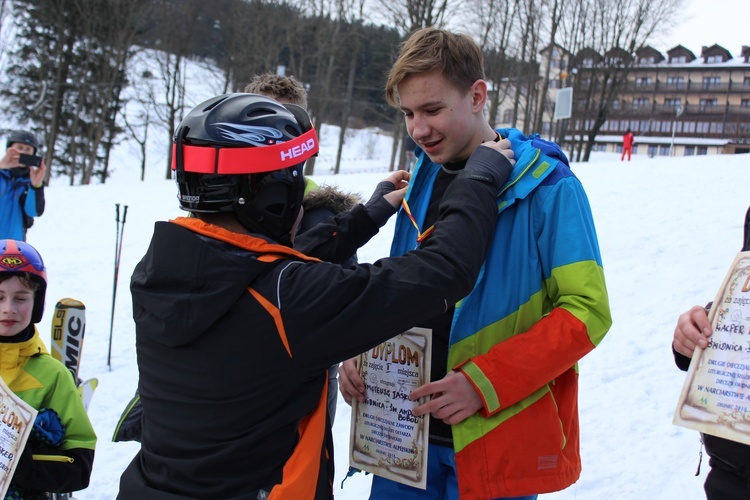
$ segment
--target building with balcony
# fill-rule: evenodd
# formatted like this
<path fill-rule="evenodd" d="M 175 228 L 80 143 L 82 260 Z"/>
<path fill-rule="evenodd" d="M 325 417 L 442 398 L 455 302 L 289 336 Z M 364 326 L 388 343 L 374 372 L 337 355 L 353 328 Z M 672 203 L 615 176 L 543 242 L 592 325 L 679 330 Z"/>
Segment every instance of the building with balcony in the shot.
<path fill-rule="evenodd" d="M 568 53 L 560 46 L 550 46 L 541 51 L 541 68 L 550 63 L 550 85 L 545 97 L 535 97 L 545 110 L 541 135 L 568 142 L 587 135 L 598 113 L 597 97 L 601 90 L 600 74 L 608 66 L 614 78 L 619 78 L 621 83 L 611 102 L 607 118 L 596 138 L 594 151 L 621 152 L 622 135 L 629 129 L 636 135 L 634 154 L 687 156 L 691 155 L 750 153 L 750 46 L 744 46 L 736 56 L 720 45 L 702 48 L 700 58 L 679 44 L 663 54 L 649 45 L 631 56 L 618 48 L 603 55 L 587 48 L 574 55 Z M 557 90 L 563 87 L 573 87 L 572 116 L 565 124 L 552 119 Z M 509 118 L 508 113 L 499 112 L 498 118 Z M 497 126 L 512 126 L 509 122 Z"/>

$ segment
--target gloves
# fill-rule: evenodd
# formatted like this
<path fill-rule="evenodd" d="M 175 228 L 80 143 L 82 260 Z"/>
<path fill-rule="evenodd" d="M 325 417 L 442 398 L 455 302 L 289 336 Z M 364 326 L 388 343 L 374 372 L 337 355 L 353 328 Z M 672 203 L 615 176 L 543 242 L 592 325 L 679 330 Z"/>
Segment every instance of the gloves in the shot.
<path fill-rule="evenodd" d="M 29 439 L 34 447 L 56 448 L 60 446 L 64 440 L 65 430 L 61 420 L 55 410 L 48 408 L 44 408 L 38 411 Z"/>
<path fill-rule="evenodd" d="M 365 210 L 368 215 L 378 227 L 382 227 L 395 212 L 397 211 L 398 207 L 394 207 L 383 197 L 397 188 L 392 182 L 386 181 L 381 181 L 376 187 L 371 197 L 364 206 Z"/>
<path fill-rule="evenodd" d="M 510 175 L 513 167 L 510 162 L 503 154 L 496 150 L 487 147 L 479 146 L 474 151 L 468 160 L 465 167 L 459 175 L 464 178 L 467 177 L 489 183 L 494 183 L 499 188 L 506 182 Z"/>

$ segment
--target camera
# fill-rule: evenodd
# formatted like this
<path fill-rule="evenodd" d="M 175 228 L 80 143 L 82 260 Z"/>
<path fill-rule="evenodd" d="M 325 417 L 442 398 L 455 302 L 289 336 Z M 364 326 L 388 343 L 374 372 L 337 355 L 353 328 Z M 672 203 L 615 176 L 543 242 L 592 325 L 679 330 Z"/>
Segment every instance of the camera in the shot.
<path fill-rule="evenodd" d="M 40 156 L 25 154 L 21 153 L 19 157 L 19 162 L 23 165 L 27 167 L 40 167 L 42 158 Z"/>

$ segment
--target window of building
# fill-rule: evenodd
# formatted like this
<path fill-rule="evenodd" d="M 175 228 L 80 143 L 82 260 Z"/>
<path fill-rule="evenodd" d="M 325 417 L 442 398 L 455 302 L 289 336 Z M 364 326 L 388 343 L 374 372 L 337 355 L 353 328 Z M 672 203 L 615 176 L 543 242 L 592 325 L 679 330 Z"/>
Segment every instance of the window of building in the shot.
<path fill-rule="evenodd" d="M 594 66 L 594 62 L 592 58 L 584 58 L 582 62 L 582 66 L 585 67 L 589 68 Z"/>
<path fill-rule="evenodd" d="M 503 111 L 502 118 L 502 122 L 505 123 L 510 123 L 512 120 L 512 116 L 513 110 L 511 109 L 507 109 Z"/>
<path fill-rule="evenodd" d="M 744 87 L 750 87 L 750 77 L 744 77 L 743 84 Z"/>
<path fill-rule="evenodd" d="M 685 156 L 691 156 L 695 155 L 695 146 L 685 146 L 684 153 Z"/>
<path fill-rule="evenodd" d="M 697 155 L 707 155 L 707 146 L 698 146 L 697 149 Z"/>
<path fill-rule="evenodd" d="M 721 78 L 718 76 L 710 76 L 708 77 L 703 77 L 703 89 L 707 89 L 713 87 L 719 86 L 720 84 Z"/>
<path fill-rule="evenodd" d="M 675 121 L 674 124 L 675 132 L 678 133 L 682 133 L 683 123 L 679 121 Z"/>
<path fill-rule="evenodd" d="M 667 84 L 670 88 L 671 87 L 679 89 L 684 88 L 684 77 L 682 76 L 671 76 L 667 78 Z"/>
<path fill-rule="evenodd" d="M 642 87 L 649 86 L 653 84 L 653 78 L 651 77 L 645 76 L 647 77 L 637 77 L 636 80 L 636 87 Z"/>
<path fill-rule="evenodd" d="M 681 105 L 681 99 L 679 98 L 665 98 L 664 103 L 664 108 L 669 109 L 674 109 Z"/>
<path fill-rule="evenodd" d="M 709 122 L 697 122 L 696 127 L 696 132 L 699 134 L 705 134 L 709 132 Z"/>
<path fill-rule="evenodd" d="M 549 81 L 549 88 L 552 89 L 556 89 L 560 87 L 559 82 L 558 80 L 554 79 L 553 79 Z"/>
<path fill-rule="evenodd" d="M 668 156 L 669 154 L 670 146 L 668 145 L 661 145 L 659 149 L 659 155 L 664 156 Z"/>
<path fill-rule="evenodd" d="M 649 98 L 634 98 L 633 101 L 632 105 L 634 110 L 642 109 L 646 109 L 650 107 L 650 102 Z"/>
<path fill-rule="evenodd" d="M 552 59 L 550 62 L 550 67 L 553 68 L 557 69 L 560 68 L 560 61 L 557 59 Z"/>
<path fill-rule="evenodd" d="M 640 59 L 640 63 L 643 64 L 653 64 L 655 63 L 655 59 L 653 56 L 649 56 L 647 57 L 643 57 Z"/>
<path fill-rule="evenodd" d="M 700 109 L 701 111 L 705 111 L 709 109 L 713 109 L 718 107 L 718 103 L 717 99 L 700 99 Z"/>
<path fill-rule="evenodd" d="M 683 55 L 681 56 L 675 56 L 671 58 L 671 63 L 674 64 L 683 64 L 687 62 L 687 56 Z"/>
<path fill-rule="evenodd" d="M 684 133 L 695 134 L 696 122 L 692 121 L 688 121 L 684 123 Z"/>
<path fill-rule="evenodd" d="M 706 58 L 706 62 L 709 63 L 719 63 L 723 62 L 723 58 L 719 55 L 711 55 Z"/>
<path fill-rule="evenodd" d="M 620 108 L 620 100 L 618 99 L 614 99 L 612 102 L 612 110 L 619 110 Z"/>
<path fill-rule="evenodd" d="M 654 145 L 649 145 L 648 148 L 648 155 L 649 157 L 653 157 L 657 155 L 658 150 L 658 146 Z"/>
<path fill-rule="evenodd" d="M 750 99 L 742 99 L 741 102 L 741 107 L 744 108 L 750 108 Z"/>
<path fill-rule="evenodd" d="M 609 123 L 609 131 L 614 132 L 618 132 L 619 130 L 618 121 L 615 120 L 607 123 Z"/>

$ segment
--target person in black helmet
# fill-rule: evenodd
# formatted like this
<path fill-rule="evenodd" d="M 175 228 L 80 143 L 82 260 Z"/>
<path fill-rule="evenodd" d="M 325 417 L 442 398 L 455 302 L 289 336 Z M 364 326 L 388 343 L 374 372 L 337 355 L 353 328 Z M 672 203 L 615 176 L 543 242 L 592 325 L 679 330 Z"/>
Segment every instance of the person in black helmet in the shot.
<path fill-rule="evenodd" d="M 27 131 L 14 131 L 7 137 L 6 153 L 0 160 L 0 238 L 26 240 L 26 231 L 33 223 L 34 217 L 41 216 L 45 208 L 44 189 L 43 183 L 46 169 L 43 159 L 37 157 L 38 165 L 28 161 L 36 157 L 39 146 L 37 138 L 31 133 Z"/>
<path fill-rule="evenodd" d="M 512 168 L 512 152 L 502 143 L 491 142 L 476 149 L 465 169 L 446 191 L 435 231 L 423 248 L 399 257 L 348 267 L 328 263 L 350 254 L 377 233 L 402 200 L 408 173 L 395 171 L 379 184 L 369 201 L 314 227 L 296 238 L 304 188 L 303 165 L 318 149 L 317 136 L 304 109 L 254 94 L 225 94 L 201 103 L 186 116 L 174 135 L 173 158 L 180 207 L 195 215 L 156 223 L 149 249 L 134 271 L 131 282 L 141 398 L 144 412 L 141 449 L 121 477 L 119 498 L 257 498 L 332 499 L 333 450 L 326 404 L 328 367 L 373 346 L 444 310 L 471 290 L 493 235 L 497 193 Z"/>

